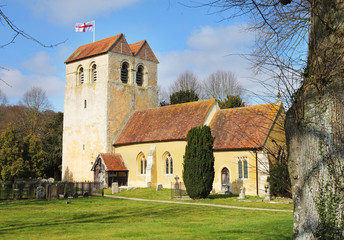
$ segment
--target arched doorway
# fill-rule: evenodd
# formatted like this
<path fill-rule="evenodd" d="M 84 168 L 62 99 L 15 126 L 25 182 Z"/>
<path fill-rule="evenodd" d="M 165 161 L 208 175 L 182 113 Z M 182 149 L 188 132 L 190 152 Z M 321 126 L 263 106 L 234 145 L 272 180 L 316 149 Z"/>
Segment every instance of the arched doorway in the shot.
<path fill-rule="evenodd" d="M 229 179 L 230 179 L 229 171 L 226 167 L 222 169 L 221 174 L 221 190 L 224 191 L 230 191 Z"/>

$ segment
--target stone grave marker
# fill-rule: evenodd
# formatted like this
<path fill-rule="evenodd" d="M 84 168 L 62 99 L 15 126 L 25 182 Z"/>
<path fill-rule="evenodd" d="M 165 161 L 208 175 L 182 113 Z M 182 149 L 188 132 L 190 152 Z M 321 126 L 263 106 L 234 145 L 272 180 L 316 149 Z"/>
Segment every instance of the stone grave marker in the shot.
<path fill-rule="evenodd" d="M 48 184 L 50 185 L 47 185 L 46 190 L 47 199 L 50 200 L 52 200 L 57 199 L 58 195 L 57 194 L 57 186 L 52 184 Z"/>
<path fill-rule="evenodd" d="M 42 186 L 38 186 L 36 190 L 36 199 L 44 199 L 45 195 L 44 197 L 44 187 Z"/>
<path fill-rule="evenodd" d="M 57 186 L 57 194 L 59 197 L 60 198 L 64 198 L 64 184 L 62 183 L 58 183 Z"/>
<path fill-rule="evenodd" d="M 118 182 L 113 182 L 112 185 L 112 194 L 118 193 L 119 191 Z"/>
<path fill-rule="evenodd" d="M 52 184 L 53 182 L 54 184 L 54 178 L 48 178 L 48 180 L 47 181 Z"/>
<path fill-rule="evenodd" d="M 239 200 L 243 200 L 246 199 L 245 192 L 245 188 L 242 186 L 240 189 L 241 191 L 238 198 Z"/>
<path fill-rule="evenodd" d="M 162 184 L 158 184 L 156 188 L 156 191 L 161 191 L 163 189 L 163 185 Z"/>
<path fill-rule="evenodd" d="M 74 184 L 72 183 L 66 183 L 65 185 L 65 189 L 64 194 L 65 192 L 65 198 L 72 196 L 74 192 Z"/>

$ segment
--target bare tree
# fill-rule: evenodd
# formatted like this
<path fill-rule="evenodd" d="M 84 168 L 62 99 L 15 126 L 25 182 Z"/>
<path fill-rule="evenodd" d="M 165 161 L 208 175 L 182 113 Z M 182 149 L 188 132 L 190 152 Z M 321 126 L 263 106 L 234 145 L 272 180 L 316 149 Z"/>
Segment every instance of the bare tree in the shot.
<path fill-rule="evenodd" d="M 243 89 L 238 82 L 236 77 L 233 72 L 227 71 L 217 70 L 219 71 L 214 72 L 203 81 L 203 90 L 205 98 L 214 98 L 220 101 L 223 101 L 227 96 L 231 96 L 242 95 L 243 91 Z"/>
<path fill-rule="evenodd" d="M 198 95 L 200 95 L 202 89 L 197 77 L 193 72 L 187 70 L 179 75 L 179 76 L 173 83 L 170 88 L 170 95 L 173 93 L 180 91 L 192 90 Z"/>
<path fill-rule="evenodd" d="M 22 100 L 22 104 L 27 107 L 28 118 L 30 119 L 31 125 L 31 130 L 36 131 L 38 126 L 39 119 L 40 113 L 51 108 L 51 105 L 48 99 L 44 90 L 38 87 L 33 87 L 25 93 Z"/>
<path fill-rule="evenodd" d="M 290 107 L 287 112 L 286 125 L 289 170 L 291 178 L 294 203 L 294 239 L 313 239 L 317 237 L 325 240 L 324 232 L 332 234 L 328 239 L 342 239 L 343 235 L 344 217 L 342 211 L 344 207 L 344 195 L 337 190 L 343 187 L 343 175 L 344 143 L 343 127 L 344 123 L 344 81 L 344 2 L 340 0 L 212 0 L 205 3 L 199 3 L 198 7 L 209 7 L 211 11 L 224 15 L 224 20 L 243 15 L 251 16 L 252 27 L 259 35 L 254 53 L 248 57 L 254 62 L 257 70 L 270 73 L 272 78 L 263 81 L 263 85 L 285 94 L 283 99 L 288 101 Z M 338 208 L 326 209 L 333 197 L 328 197 L 328 203 L 321 205 L 326 208 L 319 208 L 316 200 L 322 186 L 333 186 L 334 182 L 336 187 L 328 188 L 329 193 L 322 195 L 323 197 L 335 195 L 340 201 Z M 325 215 L 330 212 L 336 221 L 329 220 Z M 319 175 L 324 183 L 320 184 Z M 338 214 L 332 212 L 339 210 Z M 338 226 L 340 231 L 335 231 Z"/>
<path fill-rule="evenodd" d="M 1 91 L 1 88 L 0 91 L 0 106 L 5 106 L 8 102 L 6 95 Z"/>

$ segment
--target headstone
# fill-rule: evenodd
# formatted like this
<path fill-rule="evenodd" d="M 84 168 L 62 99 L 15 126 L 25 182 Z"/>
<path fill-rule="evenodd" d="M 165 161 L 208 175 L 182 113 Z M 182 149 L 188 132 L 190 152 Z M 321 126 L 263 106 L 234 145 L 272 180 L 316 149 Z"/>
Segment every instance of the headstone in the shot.
<path fill-rule="evenodd" d="M 83 197 L 89 197 L 89 193 L 87 192 L 86 191 L 83 195 Z"/>
<path fill-rule="evenodd" d="M 178 183 L 179 178 L 177 174 L 175 178 L 176 181 L 174 185 L 174 188 L 175 190 L 179 190 L 180 186 L 179 188 L 179 181 Z"/>
<path fill-rule="evenodd" d="M 66 204 L 71 204 L 71 199 L 67 199 L 66 202 Z"/>
<path fill-rule="evenodd" d="M 72 183 L 65 183 L 65 197 L 68 197 L 73 195 L 74 191 L 74 184 Z"/>
<path fill-rule="evenodd" d="M 38 186 L 36 190 L 36 199 L 44 199 L 44 187 L 42 186 Z"/>
<path fill-rule="evenodd" d="M 152 182 L 147 182 L 147 188 L 153 187 L 152 186 Z"/>
<path fill-rule="evenodd" d="M 47 183 L 49 181 L 47 179 L 43 179 L 42 178 L 41 183 Z"/>
<path fill-rule="evenodd" d="M 47 199 L 50 200 L 52 200 L 57 199 L 58 195 L 57 194 L 57 189 L 56 185 L 47 185 L 46 190 Z"/>
<path fill-rule="evenodd" d="M 241 191 L 238 198 L 240 200 L 246 199 L 245 192 L 244 194 L 245 188 L 243 187 L 240 188 Z"/>
<path fill-rule="evenodd" d="M 270 187 L 268 183 L 266 186 L 265 184 L 266 197 L 265 195 L 264 201 L 270 201 L 271 200 L 270 193 Z"/>
<path fill-rule="evenodd" d="M 161 191 L 163 189 L 163 185 L 162 184 L 158 184 L 156 188 L 156 191 Z"/>
<path fill-rule="evenodd" d="M 64 195 L 64 184 L 62 183 L 58 183 L 57 186 L 57 194 L 60 195 Z"/>
<path fill-rule="evenodd" d="M 118 182 L 113 182 L 112 185 L 112 194 L 118 193 L 119 191 Z"/>
<path fill-rule="evenodd" d="M 78 196 L 79 196 L 77 192 L 76 192 L 74 193 L 73 194 L 73 198 L 78 198 Z"/>
<path fill-rule="evenodd" d="M 47 182 L 48 181 L 50 183 L 54 183 L 54 178 L 48 178 Z"/>

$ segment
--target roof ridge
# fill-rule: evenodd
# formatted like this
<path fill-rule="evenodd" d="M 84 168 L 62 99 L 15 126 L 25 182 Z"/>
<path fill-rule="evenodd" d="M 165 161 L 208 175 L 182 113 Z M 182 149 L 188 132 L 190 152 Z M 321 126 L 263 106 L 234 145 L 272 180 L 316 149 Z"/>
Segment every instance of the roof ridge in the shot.
<path fill-rule="evenodd" d="M 176 104 L 172 104 L 164 106 L 152 108 L 137 110 L 134 111 L 134 113 L 138 112 L 142 112 L 150 110 L 154 110 L 171 108 L 180 106 L 184 106 L 194 104 L 199 104 L 209 101 L 209 102 L 214 101 L 216 100 L 214 99 L 207 99 L 205 100 L 197 101 L 182 103 Z"/>

